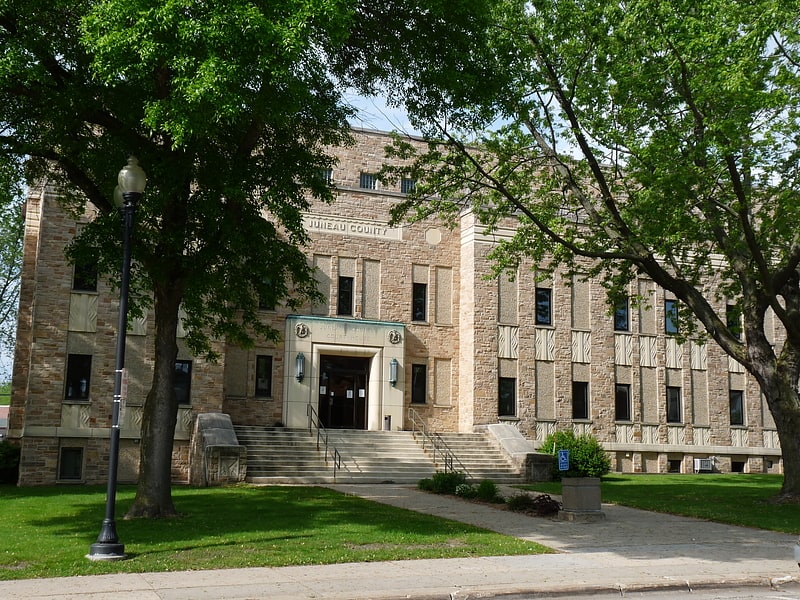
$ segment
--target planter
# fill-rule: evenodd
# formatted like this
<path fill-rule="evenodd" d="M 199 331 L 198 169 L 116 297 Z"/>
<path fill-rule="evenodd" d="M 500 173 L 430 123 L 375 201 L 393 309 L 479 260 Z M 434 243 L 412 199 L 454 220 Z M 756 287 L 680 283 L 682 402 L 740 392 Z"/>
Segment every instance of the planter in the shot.
<path fill-rule="evenodd" d="M 601 510 L 601 480 L 597 477 L 564 477 L 562 481 L 562 509 L 559 513 L 559 519 L 563 520 L 589 522 L 605 519 L 605 515 Z"/>

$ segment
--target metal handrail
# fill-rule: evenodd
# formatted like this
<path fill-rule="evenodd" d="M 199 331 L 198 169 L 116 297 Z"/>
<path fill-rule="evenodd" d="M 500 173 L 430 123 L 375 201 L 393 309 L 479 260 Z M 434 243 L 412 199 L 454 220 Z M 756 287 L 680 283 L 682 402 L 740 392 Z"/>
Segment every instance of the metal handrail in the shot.
<path fill-rule="evenodd" d="M 324 457 L 326 464 L 329 459 L 329 451 L 333 464 L 333 475 L 335 480 L 337 471 L 341 469 L 342 458 L 340 452 L 333 444 L 329 444 L 328 431 L 322 424 L 316 411 L 310 403 L 307 406 L 308 425 L 309 435 L 313 435 L 313 430 L 316 429 L 317 434 L 316 438 L 317 450 L 319 452 L 321 440 L 324 445 Z"/>
<path fill-rule="evenodd" d="M 412 426 L 412 434 L 416 435 L 417 431 L 422 435 L 423 441 L 423 450 L 427 450 L 427 444 L 430 443 L 433 449 L 433 461 L 436 463 L 438 452 L 444 465 L 445 472 L 456 472 L 456 462 L 460 468 L 460 471 L 468 481 L 472 479 L 467 468 L 463 464 L 438 433 L 434 432 L 429 433 L 425 422 L 419 414 L 413 407 L 409 407 L 408 412 L 409 420 Z"/>

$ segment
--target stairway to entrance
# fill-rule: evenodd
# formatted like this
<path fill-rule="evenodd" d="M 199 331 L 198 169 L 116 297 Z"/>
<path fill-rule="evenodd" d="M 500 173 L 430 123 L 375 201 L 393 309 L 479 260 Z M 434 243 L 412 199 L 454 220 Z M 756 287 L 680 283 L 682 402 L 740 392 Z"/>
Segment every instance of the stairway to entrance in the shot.
<path fill-rule="evenodd" d="M 423 450 L 422 439 L 417 440 L 412 432 L 396 431 L 329 430 L 329 454 L 326 462 L 323 444 L 318 451 L 316 433 L 310 435 L 307 429 L 234 426 L 239 443 L 247 447 L 247 481 L 252 483 L 297 484 L 335 483 L 400 483 L 415 484 L 421 479 L 432 476 L 437 470 L 444 470 L 444 463 L 435 464 L 430 446 Z M 485 434 L 452 434 L 439 434 L 475 482 L 488 478 L 497 483 L 521 483 L 524 479 Z M 340 453 L 341 463 L 334 476 L 333 447 Z M 461 470 L 457 461 L 454 469 Z"/>

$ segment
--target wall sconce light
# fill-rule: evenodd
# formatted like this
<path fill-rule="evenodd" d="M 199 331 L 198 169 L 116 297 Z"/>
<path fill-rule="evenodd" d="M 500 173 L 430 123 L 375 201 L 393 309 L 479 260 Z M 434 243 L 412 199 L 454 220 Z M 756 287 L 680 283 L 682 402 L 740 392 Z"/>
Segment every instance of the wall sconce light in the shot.
<path fill-rule="evenodd" d="M 392 358 L 389 364 L 389 382 L 392 387 L 396 386 L 398 379 L 398 368 L 399 364 L 396 358 Z"/>
<path fill-rule="evenodd" d="M 296 361 L 296 378 L 298 382 L 302 382 L 304 376 L 305 358 L 302 352 L 297 354 Z"/>

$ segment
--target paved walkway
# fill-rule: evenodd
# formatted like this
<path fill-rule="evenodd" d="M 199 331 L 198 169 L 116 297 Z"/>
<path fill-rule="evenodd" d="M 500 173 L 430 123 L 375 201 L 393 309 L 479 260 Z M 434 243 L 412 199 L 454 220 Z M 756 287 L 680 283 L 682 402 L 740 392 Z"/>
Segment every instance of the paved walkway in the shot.
<path fill-rule="evenodd" d="M 453 498 L 424 493 L 408 485 L 335 485 L 334 489 L 388 504 L 457 520 L 543 544 L 560 552 L 552 555 L 404 561 L 335 565 L 96 576 L 0 582 L 0 598 L 5 599 L 120 600 L 293 599 L 432 599 L 457 600 L 516 594 L 549 598 L 616 591 L 621 595 L 638 590 L 672 590 L 684 592 L 703 587 L 756 585 L 796 590 L 800 572 L 793 556 L 795 536 L 652 513 L 604 504 L 605 521 L 590 523 L 569 522 L 523 515 Z"/>

